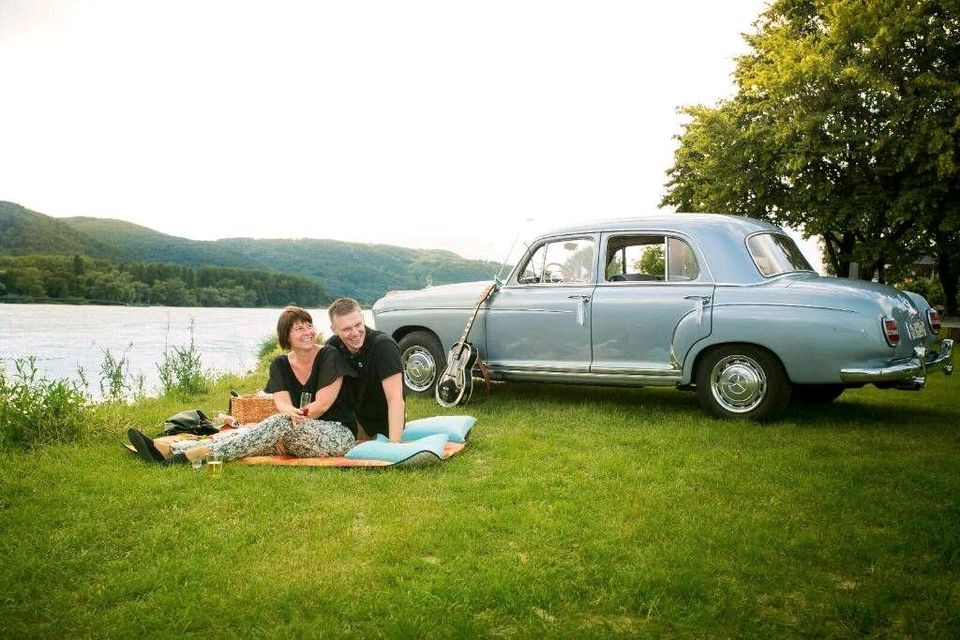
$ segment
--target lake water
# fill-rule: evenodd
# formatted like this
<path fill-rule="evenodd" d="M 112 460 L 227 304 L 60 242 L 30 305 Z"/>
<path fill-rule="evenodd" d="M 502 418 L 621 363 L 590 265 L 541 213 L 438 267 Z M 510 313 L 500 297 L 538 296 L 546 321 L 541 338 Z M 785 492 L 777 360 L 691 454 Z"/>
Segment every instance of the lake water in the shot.
<path fill-rule="evenodd" d="M 46 378 L 66 378 L 78 380 L 77 369 L 82 366 L 90 382 L 91 394 L 99 392 L 99 371 L 106 349 L 117 358 L 126 353 L 132 375 L 144 374 L 148 393 L 153 394 L 160 387 L 156 364 L 161 361 L 165 346 L 187 346 L 190 340 L 190 326 L 193 321 L 193 340 L 202 355 L 202 367 L 222 372 L 246 372 L 254 367 L 258 350 L 264 340 L 274 335 L 279 309 L 190 308 L 174 307 L 127 307 L 111 306 L 0 304 L 0 361 L 9 373 L 13 371 L 13 358 L 36 355 L 38 368 Z M 325 309 L 309 310 L 318 328 L 325 337 L 331 335 Z M 364 311 L 368 324 L 373 327 L 372 313 Z"/>

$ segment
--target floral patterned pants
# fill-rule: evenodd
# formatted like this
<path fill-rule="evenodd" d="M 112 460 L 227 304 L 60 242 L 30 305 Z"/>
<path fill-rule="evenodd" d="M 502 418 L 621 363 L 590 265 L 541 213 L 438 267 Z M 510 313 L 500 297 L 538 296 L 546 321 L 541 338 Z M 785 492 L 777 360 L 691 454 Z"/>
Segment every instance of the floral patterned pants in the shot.
<path fill-rule="evenodd" d="M 338 422 L 332 422 L 308 419 L 299 425 L 294 425 L 290 418 L 282 414 L 276 414 L 267 418 L 254 427 L 238 429 L 212 440 L 182 440 L 170 444 L 174 452 L 182 452 L 198 446 L 208 446 L 213 460 L 228 461 L 247 456 L 275 455 L 282 453 L 298 457 L 325 457 L 342 456 L 356 444 L 355 438 L 349 429 Z"/>

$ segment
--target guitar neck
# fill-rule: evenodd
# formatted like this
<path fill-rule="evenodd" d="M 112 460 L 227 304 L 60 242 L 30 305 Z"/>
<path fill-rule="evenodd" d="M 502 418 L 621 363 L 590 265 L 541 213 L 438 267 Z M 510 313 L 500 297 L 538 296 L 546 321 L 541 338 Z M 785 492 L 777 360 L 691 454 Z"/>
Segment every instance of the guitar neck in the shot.
<path fill-rule="evenodd" d="M 480 307 L 493 290 L 494 286 L 490 284 L 484 291 L 477 301 L 472 313 L 466 324 L 465 328 L 459 341 L 459 345 L 465 343 L 474 323 L 479 311 Z"/>

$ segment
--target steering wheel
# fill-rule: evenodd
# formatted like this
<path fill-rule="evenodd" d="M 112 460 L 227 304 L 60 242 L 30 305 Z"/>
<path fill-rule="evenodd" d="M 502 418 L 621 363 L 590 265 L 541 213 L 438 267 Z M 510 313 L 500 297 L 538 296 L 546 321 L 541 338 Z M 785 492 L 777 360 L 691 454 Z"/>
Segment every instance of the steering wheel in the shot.
<path fill-rule="evenodd" d="M 554 262 L 546 264 L 544 273 L 545 275 L 545 281 L 554 282 L 563 282 L 563 272 L 564 268 L 562 264 Z"/>

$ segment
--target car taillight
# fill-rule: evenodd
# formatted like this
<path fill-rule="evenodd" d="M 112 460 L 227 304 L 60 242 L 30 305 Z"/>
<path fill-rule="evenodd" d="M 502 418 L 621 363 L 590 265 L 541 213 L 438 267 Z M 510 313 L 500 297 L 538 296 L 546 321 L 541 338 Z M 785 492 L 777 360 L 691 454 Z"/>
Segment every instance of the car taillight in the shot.
<path fill-rule="evenodd" d="M 929 326 L 933 334 L 938 334 L 941 328 L 941 322 L 939 313 L 933 308 L 928 308 L 927 313 L 927 318 Z"/>
<path fill-rule="evenodd" d="M 888 316 L 884 316 L 881 321 L 884 335 L 889 346 L 894 347 L 898 346 L 900 339 L 900 333 L 898 324 L 896 320 Z"/>

